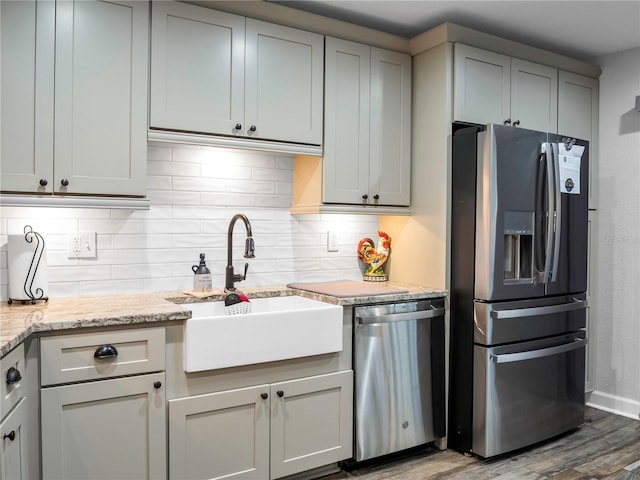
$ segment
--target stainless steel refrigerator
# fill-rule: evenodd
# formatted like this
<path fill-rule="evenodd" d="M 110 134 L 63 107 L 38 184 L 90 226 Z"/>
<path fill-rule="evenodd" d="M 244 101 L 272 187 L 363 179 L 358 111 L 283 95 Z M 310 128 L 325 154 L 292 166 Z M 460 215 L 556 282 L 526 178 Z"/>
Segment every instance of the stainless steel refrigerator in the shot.
<path fill-rule="evenodd" d="M 491 457 L 545 440 L 579 426 L 584 420 L 586 293 L 587 284 L 588 142 L 559 135 L 500 125 L 455 126 L 452 141 L 451 260 L 450 322 L 451 329 L 448 445 L 460 451 Z"/>

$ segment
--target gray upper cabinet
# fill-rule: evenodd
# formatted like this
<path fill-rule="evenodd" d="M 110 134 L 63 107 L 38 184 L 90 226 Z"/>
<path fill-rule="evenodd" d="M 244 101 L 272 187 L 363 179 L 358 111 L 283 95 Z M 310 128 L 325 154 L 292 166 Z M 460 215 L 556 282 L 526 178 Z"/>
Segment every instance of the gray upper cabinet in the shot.
<path fill-rule="evenodd" d="M 558 134 L 566 135 L 589 141 L 589 209 L 596 209 L 598 196 L 597 183 L 598 147 L 599 92 L 599 86 L 598 79 L 563 71 L 559 71 L 558 121 Z"/>
<path fill-rule="evenodd" d="M 557 131 L 558 75 L 557 69 L 457 43 L 454 55 L 454 120 L 466 122 L 484 124 L 491 123 L 506 124 L 534 130 L 553 132 Z"/>
<path fill-rule="evenodd" d="M 2 190 L 6 192 L 29 192 L 67 194 L 98 194 L 144 196 L 146 188 L 146 163 L 148 32 L 148 2 L 74 1 L 60 0 L 56 2 L 2 2 Z M 19 121 L 12 126 L 14 117 Z"/>
<path fill-rule="evenodd" d="M 323 36 L 316 34 L 178 2 L 159 2 L 154 4 L 152 14 L 152 40 L 150 126 L 154 129 L 191 132 L 249 139 L 322 145 L 323 53 Z"/>
<path fill-rule="evenodd" d="M 150 122 L 151 127 L 165 129 L 238 135 L 242 129 L 244 120 L 244 65 L 245 21 L 243 17 L 180 3 L 167 1 L 154 3 L 152 9 L 151 89 Z M 241 129 L 235 128 L 238 123 Z"/>
<path fill-rule="evenodd" d="M 15 1 L 2 1 L 0 5 L 1 29 L 1 53 L 0 88 L 1 92 L 0 157 L 0 191 L 52 192 L 53 182 L 54 86 L 55 2 Z"/>
<path fill-rule="evenodd" d="M 410 204 L 411 76 L 411 56 L 334 38 L 326 37 L 325 82 L 325 137 L 323 167 L 323 202 L 341 204 L 406 206 Z"/>

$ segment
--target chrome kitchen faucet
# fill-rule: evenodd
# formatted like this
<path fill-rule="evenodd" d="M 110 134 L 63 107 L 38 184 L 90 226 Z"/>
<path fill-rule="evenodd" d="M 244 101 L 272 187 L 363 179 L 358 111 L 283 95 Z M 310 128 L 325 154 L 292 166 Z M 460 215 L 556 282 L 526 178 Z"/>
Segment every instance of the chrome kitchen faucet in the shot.
<path fill-rule="evenodd" d="M 225 291 L 235 291 L 236 289 L 233 283 L 245 280 L 249 265 L 248 263 L 245 263 L 244 274 L 234 274 L 234 270 L 232 258 L 232 238 L 234 226 L 237 220 L 241 219 L 245 225 L 247 237 L 245 240 L 245 249 L 244 258 L 255 258 L 254 252 L 255 250 L 254 241 L 252 237 L 252 230 L 251 225 L 247 217 L 242 214 L 235 214 L 232 218 L 229 224 L 227 238 L 227 259 L 225 287 Z"/>

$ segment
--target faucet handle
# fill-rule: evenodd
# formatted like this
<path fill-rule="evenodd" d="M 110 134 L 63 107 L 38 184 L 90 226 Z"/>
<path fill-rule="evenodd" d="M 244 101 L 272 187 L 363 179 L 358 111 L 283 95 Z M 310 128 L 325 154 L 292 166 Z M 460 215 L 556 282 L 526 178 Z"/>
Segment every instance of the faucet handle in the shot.
<path fill-rule="evenodd" d="M 242 276 L 242 280 L 245 280 L 247 275 L 248 267 L 249 269 L 249 264 L 247 263 L 245 263 L 244 274 Z"/>
<path fill-rule="evenodd" d="M 246 279 L 246 277 L 249 265 L 248 263 L 245 263 L 244 272 L 244 274 L 235 274 L 233 279 L 235 283 L 236 282 L 242 281 Z"/>

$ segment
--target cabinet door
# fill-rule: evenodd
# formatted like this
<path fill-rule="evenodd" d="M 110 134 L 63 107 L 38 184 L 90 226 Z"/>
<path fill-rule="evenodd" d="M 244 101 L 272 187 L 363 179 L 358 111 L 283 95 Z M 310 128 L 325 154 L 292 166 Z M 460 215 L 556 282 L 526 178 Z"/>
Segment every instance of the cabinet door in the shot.
<path fill-rule="evenodd" d="M 325 47 L 325 109 L 323 175 L 323 202 L 355 204 L 363 203 L 363 195 L 369 194 L 370 71 L 370 47 L 362 44 L 327 37 Z"/>
<path fill-rule="evenodd" d="M 512 124 L 523 128 L 547 132 L 557 133 L 558 69 L 518 59 L 512 57 L 511 62 L 511 118 Z"/>
<path fill-rule="evenodd" d="M 244 63 L 245 21 L 243 17 L 182 3 L 170 2 L 155 2 L 152 11 L 150 119 L 150 127 L 157 128 L 228 135 L 237 135 L 244 132 L 245 128 L 235 129 L 237 124 L 244 128 Z"/>
<path fill-rule="evenodd" d="M 501 124 L 510 118 L 510 57 L 461 44 L 456 44 L 454 52 L 454 120 L 481 124 L 494 123 Z"/>
<path fill-rule="evenodd" d="M 164 373 L 151 374 L 41 389 L 42 478 L 53 479 L 149 479 L 166 478 L 166 414 L 164 386 Z M 156 382 L 160 382 L 160 388 L 153 387 Z"/>
<path fill-rule="evenodd" d="M 1 107 L 0 134 L 0 191 L 50 192 L 53 184 L 53 136 L 54 50 L 55 2 L 1 1 L 0 6 L 1 28 L 0 52 L 1 62 L 0 75 Z"/>
<path fill-rule="evenodd" d="M 353 457 L 353 413 L 353 371 L 345 371 L 336 373 L 284 382 L 271 385 L 271 478 L 278 478 Z"/>
<path fill-rule="evenodd" d="M 56 2 L 55 133 L 54 191 L 62 193 L 79 193 L 133 195 L 144 195 L 146 186 L 148 32 L 148 2 L 100 1 L 63 1 Z"/>
<path fill-rule="evenodd" d="M 598 124 L 599 114 L 599 85 L 597 79 L 583 76 L 563 71 L 559 71 L 558 119 L 558 134 L 569 136 L 589 141 L 589 209 L 597 209 Z"/>
<path fill-rule="evenodd" d="M 27 417 L 25 413 L 25 401 L 24 398 L 0 425 L 0 480 L 18 480 L 23 479 L 28 480 L 28 467 L 25 463 L 28 458 L 28 446 L 25 442 L 26 438 L 25 434 Z"/>
<path fill-rule="evenodd" d="M 410 204 L 411 125 L 411 56 L 376 48 L 371 48 L 371 121 L 370 144 L 370 182 L 369 203 L 385 205 L 405 206 Z"/>
<path fill-rule="evenodd" d="M 262 480 L 269 479 L 269 385 L 252 387 L 173 400 L 169 401 L 169 466 L 171 479 L 229 479 L 236 478 Z"/>
<path fill-rule="evenodd" d="M 317 145 L 322 144 L 323 104 L 323 63 L 324 39 L 321 35 L 251 19 L 246 19 L 245 96 L 245 119 L 246 135 L 250 137 Z"/>

